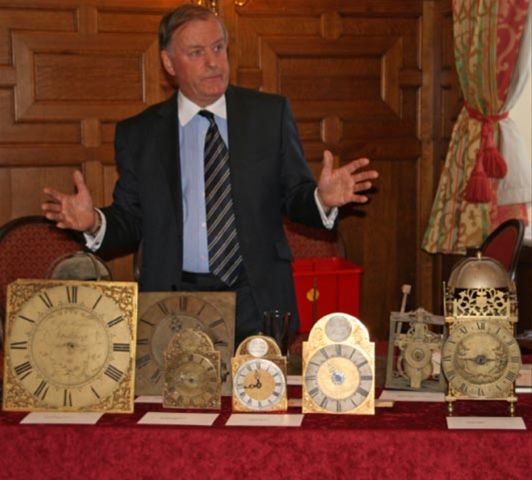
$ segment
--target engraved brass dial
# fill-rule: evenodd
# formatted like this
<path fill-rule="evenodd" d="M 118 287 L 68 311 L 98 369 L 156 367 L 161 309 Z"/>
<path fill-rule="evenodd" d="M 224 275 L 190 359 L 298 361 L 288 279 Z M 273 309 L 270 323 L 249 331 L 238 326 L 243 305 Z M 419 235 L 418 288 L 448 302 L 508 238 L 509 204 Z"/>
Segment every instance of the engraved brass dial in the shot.
<path fill-rule="evenodd" d="M 363 351 L 351 345 L 339 344 L 331 344 L 317 350 L 309 359 L 304 377 L 304 388 L 316 406 L 328 412 L 339 413 L 350 411 L 359 407 L 368 399 L 373 391 L 373 384 L 374 380 L 373 371 L 366 355 Z"/>
<path fill-rule="evenodd" d="M 229 385 L 224 389 L 226 394 L 230 394 L 230 359 L 233 352 L 234 340 L 234 303 L 232 312 L 228 312 L 227 308 L 221 308 L 219 303 L 207 299 L 209 295 L 213 298 L 226 297 L 229 292 L 196 294 L 182 293 L 141 293 L 140 300 L 143 304 L 148 303 L 148 308 L 139 307 L 139 315 L 136 364 L 137 368 L 137 374 L 136 393 L 158 395 L 162 393 L 164 381 L 164 354 L 170 340 L 176 333 L 189 329 L 193 329 L 203 331 L 212 339 L 215 349 L 221 353 L 221 372 L 222 382 Z"/>
<path fill-rule="evenodd" d="M 176 356 L 172 366 L 168 368 L 165 374 L 166 378 L 166 384 L 165 395 L 167 395 L 174 405 L 178 405 L 182 408 L 202 408 L 217 407 L 217 402 L 216 398 L 219 393 L 218 370 L 207 354 L 191 353 L 186 352 Z"/>
<path fill-rule="evenodd" d="M 513 394 L 513 384 L 517 377 L 521 366 L 521 360 L 519 346 L 511 332 L 500 322 L 483 318 L 470 321 L 463 321 L 455 325 L 444 345 L 442 353 L 442 366 L 450 387 L 458 397 L 485 399 L 494 398 L 504 398 L 509 395 Z"/>
<path fill-rule="evenodd" d="M 101 282 L 66 282 L 49 281 L 40 287 L 35 282 L 21 281 L 10 287 L 12 304 L 9 315 L 6 364 L 7 376 L 4 404 L 5 409 L 44 410 L 78 410 L 133 411 L 133 366 L 136 311 L 136 284 Z M 19 296 L 33 292 L 17 306 Z"/>

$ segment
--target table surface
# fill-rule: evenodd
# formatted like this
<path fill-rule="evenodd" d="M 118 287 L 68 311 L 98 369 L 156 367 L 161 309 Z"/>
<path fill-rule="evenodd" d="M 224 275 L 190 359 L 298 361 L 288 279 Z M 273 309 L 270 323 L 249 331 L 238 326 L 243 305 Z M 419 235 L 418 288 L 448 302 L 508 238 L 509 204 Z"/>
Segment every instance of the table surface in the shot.
<path fill-rule="evenodd" d="M 360 479 L 391 478 L 472 479 L 530 479 L 532 452 L 532 394 L 519 394 L 515 415 L 522 418 L 528 430 L 447 430 L 447 404 L 442 402 L 397 402 L 391 407 L 376 409 L 375 415 L 341 415 L 305 414 L 301 427 L 231 427 L 225 425 L 231 413 L 231 397 L 223 397 L 221 410 L 212 427 L 137 425 L 140 418 L 148 411 L 174 411 L 157 404 L 137 403 L 133 414 L 104 414 L 96 425 L 31 425 L 19 424 L 26 412 L 0 412 L 0 479 L 30 479 L 71 478 L 98 479 L 116 478 L 135 479 L 168 478 L 197 478 L 220 479 L 265 478 L 353 478 Z M 504 401 L 456 401 L 454 416 L 508 416 L 508 404 Z M 289 398 L 301 398 L 301 387 L 289 386 Z M 301 408 L 291 407 L 288 413 L 301 413 Z M 522 359 L 529 364 L 532 357 L 527 355 Z M 382 389 L 377 388 L 376 398 Z"/>
<path fill-rule="evenodd" d="M 159 404 L 136 404 L 134 414 L 104 414 L 95 426 L 75 425 L 19 425 L 20 420 L 27 414 L 20 412 L 3 412 L 0 416 L 0 441 L 3 453 L 0 462 L 0 478 L 91 478 L 172 478 L 177 470 L 195 478 L 344 478 L 357 472 L 356 478 L 425 478 L 430 470 L 430 478 L 528 478 L 532 453 L 532 394 L 521 394 L 517 404 L 516 415 L 524 420 L 528 430 L 448 430 L 446 425 L 447 405 L 440 402 L 396 402 L 392 408 L 378 408 L 375 415 L 336 415 L 306 414 L 300 428 L 278 427 L 230 427 L 224 425 L 231 414 L 230 397 L 224 397 L 221 412 L 212 427 L 137 425 L 138 420 L 148 411 L 172 411 Z M 507 403 L 499 401 L 458 401 L 455 407 L 455 416 L 507 416 Z M 301 387 L 290 387 L 290 397 L 300 397 Z M 301 408 L 290 408 L 288 413 L 300 413 Z"/>

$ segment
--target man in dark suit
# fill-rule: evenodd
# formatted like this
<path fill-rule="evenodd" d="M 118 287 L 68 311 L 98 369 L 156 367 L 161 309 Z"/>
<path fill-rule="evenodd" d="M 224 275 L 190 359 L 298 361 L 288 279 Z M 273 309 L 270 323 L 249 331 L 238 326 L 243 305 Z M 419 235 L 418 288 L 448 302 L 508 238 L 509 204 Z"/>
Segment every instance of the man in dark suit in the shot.
<path fill-rule="evenodd" d="M 142 240 L 143 248 L 140 287 L 144 291 L 195 290 L 235 290 L 237 294 L 236 342 L 261 329 L 262 311 L 275 309 L 297 313 L 290 265 L 291 255 L 282 224 L 282 215 L 308 225 L 334 227 L 337 207 L 350 202 L 364 203 L 368 198 L 358 193 L 371 187 L 371 180 L 377 177 L 376 171 L 358 171 L 370 162 L 366 159 L 358 159 L 338 169 L 333 169 L 331 152 L 324 152 L 324 167 L 317 186 L 307 166 L 287 98 L 229 85 L 229 67 L 227 57 L 227 32 L 223 23 L 209 9 L 186 3 L 162 18 L 159 33 L 162 63 L 166 71 L 176 82 L 178 90 L 171 98 L 117 124 L 115 145 L 117 164 L 120 176 L 115 188 L 112 205 L 100 210 L 94 209 L 93 203 L 80 171 L 73 174 L 78 193 L 69 196 L 51 189 L 44 189 L 50 200 L 42 205 L 46 217 L 56 221 L 59 228 L 69 228 L 84 232 L 90 248 L 102 252 L 125 252 L 135 250 Z M 226 223 L 234 246 L 228 266 L 234 268 L 231 280 L 225 279 L 212 265 L 210 218 L 204 173 L 203 154 L 208 151 L 205 138 L 217 139 L 219 148 L 228 152 L 230 179 Z"/>

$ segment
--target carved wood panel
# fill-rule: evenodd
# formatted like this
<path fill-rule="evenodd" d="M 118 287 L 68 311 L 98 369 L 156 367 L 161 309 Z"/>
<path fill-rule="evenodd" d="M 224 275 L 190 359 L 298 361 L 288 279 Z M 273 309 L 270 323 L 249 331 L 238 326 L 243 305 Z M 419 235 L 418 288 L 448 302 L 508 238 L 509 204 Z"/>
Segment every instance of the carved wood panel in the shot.
<path fill-rule="evenodd" d="M 202 2 L 215 6 L 229 27 L 232 82 L 289 96 L 311 170 L 318 175 L 324 147 L 332 150 L 338 164 L 367 155 L 382 175 L 369 205 L 343 210 L 340 228 L 347 245 L 348 258 L 364 267 L 361 317 L 376 338 L 386 338 L 389 312 L 399 307 L 401 283 L 410 283 L 415 287 L 411 305 L 430 309 L 439 297 L 441 270 L 435 269 L 433 258 L 421 252 L 420 245 L 433 195 L 456 98 L 450 42 L 449 0 L 208 0 Z M 72 192 L 71 171 L 82 167 L 98 205 L 109 203 L 116 176 L 113 143 L 115 122 L 167 97 L 169 90 L 159 64 L 156 30 L 162 13 L 186 0 L 0 0 L 0 224 L 18 216 L 39 213 L 44 184 Z M 131 278 L 131 259 L 113 263 L 114 278 Z"/>
<path fill-rule="evenodd" d="M 71 173 L 76 168 L 82 168 L 98 206 L 110 202 L 115 178 L 113 138 L 115 122 L 138 112 L 165 97 L 169 93 L 160 66 L 156 31 L 161 15 L 177 2 L 153 1 L 148 2 L 80 0 L 68 2 L 40 0 L 34 1 L 14 0 L 0 3 L 0 184 L 1 190 L 0 225 L 18 216 L 40 213 L 43 186 L 47 185 L 69 192 L 73 191 Z M 113 262 L 112 268 L 115 278 L 132 278 L 131 258 Z"/>
<path fill-rule="evenodd" d="M 359 157 L 369 157 L 381 175 L 370 205 L 342 211 L 341 232 L 346 241 L 349 258 L 364 267 L 360 318 L 368 324 L 373 335 L 382 338 L 386 336 L 389 312 L 399 307 L 401 283 L 415 284 L 419 256 L 419 178 L 422 153 L 421 122 L 420 116 L 423 69 L 422 60 L 423 2 L 419 1 L 290 1 L 275 0 L 264 2 L 250 0 L 242 6 L 231 9 L 228 2 L 224 2 L 224 13 L 234 37 L 231 44 L 231 59 L 236 83 L 289 96 L 298 125 L 307 160 L 316 176 L 320 170 L 323 149 L 331 149 L 340 164 Z"/>

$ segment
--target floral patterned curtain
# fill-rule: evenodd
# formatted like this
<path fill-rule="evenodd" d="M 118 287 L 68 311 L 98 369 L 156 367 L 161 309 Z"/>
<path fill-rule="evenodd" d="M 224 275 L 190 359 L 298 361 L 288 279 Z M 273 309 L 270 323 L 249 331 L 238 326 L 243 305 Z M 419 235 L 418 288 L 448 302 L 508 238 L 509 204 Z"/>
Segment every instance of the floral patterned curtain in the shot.
<path fill-rule="evenodd" d="M 508 110 L 514 102 L 507 102 L 512 85 L 515 98 L 516 82 L 512 81 L 516 67 L 523 68 L 524 62 L 518 62 L 526 35 L 529 30 L 529 0 L 453 0 L 453 18 L 455 61 L 458 75 L 465 102 L 453 130 L 445 163 L 422 246 L 427 251 L 433 253 L 465 253 L 468 247 L 478 246 L 491 230 L 509 218 L 519 218 L 527 222 L 526 202 L 530 202 L 532 193 L 525 191 L 510 203 L 502 204 L 498 197 L 498 185 L 510 170 L 515 177 L 515 169 L 523 164 L 522 158 L 518 161 L 514 158 L 503 158 L 498 149 L 500 133 L 499 123 L 508 122 Z"/>

